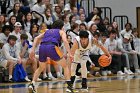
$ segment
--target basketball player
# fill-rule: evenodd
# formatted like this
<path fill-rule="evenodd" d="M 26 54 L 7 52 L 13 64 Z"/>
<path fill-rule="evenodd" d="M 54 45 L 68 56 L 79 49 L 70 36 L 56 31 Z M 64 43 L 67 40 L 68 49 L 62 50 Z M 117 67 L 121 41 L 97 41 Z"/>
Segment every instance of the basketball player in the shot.
<path fill-rule="evenodd" d="M 72 62 L 71 69 L 71 78 L 72 84 L 74 83 L 75 79 L 75 74 L 78 62 L 79 63 L 81 64 L 82 83 L 82 91 L 84 91 L 88 92 L 87 81 L 87 69 L 86 65 L 87 59 L 89 62 L 89 52 L 93 44 L 94 44 L 98 47 L 103 51 L 105 55 L 107 55 L 110 61 L 111 61 L 111 56 L 107 50 L 106 50 L 104 46 L 99 43 L 98 42 L 95 38 L 93 39 L 89 34 L 87 31 L 80 31 L 79 34 L 80 35 L 76 37 L 73 44 L 71 51 L 74 56 L 74 61 Z"/>
<path fill-rule="evenodd" d="M 71 58 L 73 58 L 70 50 L 68 42 L 66 36 L 64 29 L 63 31 L 63 26 L 64 24 L 62 20 L 56 20 L 52 25 L 52 29 L 50 29 L 36 37 L 34 41 L 32 49 L 30 54 L 30 58 L 34 59 L 35 57 L 35 50 L 36 46 L 40 43 L 39 52 L 39 68 L 36 70 L 32 81 L 29 85 L 29 92 L 30 90 L 34 93 L 36 93 L 35 85 L 35 81 L 36 81 L 40 74 L 44 69 L 46 65 L 46 63 L 44 62 L 46 62 L 48 57 L 52 59 L 53 60 L 58 63 L 58 65 L 62 66 L 64 69 L 64 73 L 68 87 L 67 87 L 66 91 L 74 93 L 73 92 L 75 91 L 73 91 L 70 79 L 70 73 L 67 63 L 66 65 L 66 61 L 61 52 L 59 48 L 59 44 L 61 43 L 61 38 L 63 41 L 65 46 L 68 53 L 68 56 Z"/>

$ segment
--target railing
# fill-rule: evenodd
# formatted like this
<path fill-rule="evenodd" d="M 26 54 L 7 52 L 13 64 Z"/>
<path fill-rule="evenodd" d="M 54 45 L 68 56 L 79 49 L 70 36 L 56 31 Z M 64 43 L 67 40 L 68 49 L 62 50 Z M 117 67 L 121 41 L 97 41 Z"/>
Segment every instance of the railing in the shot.
<path fill-rule="evenodd" d="M 81 6 L 85 9 L 85 13 L 87 14 L 87 17 L 91 11 L 92 13 L 94 6 L 95 8 L 95 1 L 93 0 L 81 0 L 80 2 L 80 6 Z"/>
<path fill-rule="evenodd" d="M 36 11 L 32 11 L 31 13 L 33 14 L 34 13 L 40 16 L 42 20 L 41 21 L 44 22 L 44 18 L 41 14 Z M 39 21 L 38 19 L 35 20 Z"/>
<path fill-rule="evenodd" d="M 119 31 L 124 29 L 125 28 L 125 24 L 129 22 L 128 16 L 124 15 L 116 15 L 118 16 L 114 16 L 113 21 L 116 21 L 118 23 Z"/>
<path fill-rule="evenodd" d="M 101 16 L 104 20 L 105 17 L 108 17 L 110 21 L 111 24 L 112 20 L 112 11 L 110 7 L 100 7 L 102 11 Z"/>

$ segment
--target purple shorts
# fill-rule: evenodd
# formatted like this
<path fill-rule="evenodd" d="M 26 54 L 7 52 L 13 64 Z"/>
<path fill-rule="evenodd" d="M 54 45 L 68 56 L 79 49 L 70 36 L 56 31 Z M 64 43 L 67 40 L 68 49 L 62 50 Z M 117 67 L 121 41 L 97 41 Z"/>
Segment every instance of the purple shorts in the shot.
<path fill-rule="evenodd" d="M 46 62 L 47 61 L 47 57 L 49 57 L 53 60 L 56 61 L 60 60 L 63 56 L 63 55 L 60 49 L 58 49 L 60 48 L 54 45 L 49 44 L 51 45 L 49 45 L 41 44 L 39 48 L 39 61 L 42 62 Z"/>

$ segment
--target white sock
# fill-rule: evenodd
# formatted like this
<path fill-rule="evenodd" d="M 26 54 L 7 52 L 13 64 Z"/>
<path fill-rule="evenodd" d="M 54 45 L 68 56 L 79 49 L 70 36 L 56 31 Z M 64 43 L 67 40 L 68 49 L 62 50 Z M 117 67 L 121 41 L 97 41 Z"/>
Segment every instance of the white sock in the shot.
<path fill-rule="evenodd" d="M 57 77 L 60 77 L 60 72 L 55 73 L 57 74 Z"/>
<path fill-rule="evenodd" d="M 63 72 L 63 68 L 60 66 L 59 65 L 60 75 L 64 75 L 62 74 Z"/>
<path fill-rule="evenodd" d="M 12 75 L 9 75 L 9 79 L 13 78 L 12 77 Z"/>

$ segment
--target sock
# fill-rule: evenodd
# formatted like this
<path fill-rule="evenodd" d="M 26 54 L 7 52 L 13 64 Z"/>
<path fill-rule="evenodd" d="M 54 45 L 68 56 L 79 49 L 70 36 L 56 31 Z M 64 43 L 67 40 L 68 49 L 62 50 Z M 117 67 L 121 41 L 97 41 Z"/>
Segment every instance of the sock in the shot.
<path fill-rule="evenodd" d="M 63 70 L 61 66 L 59 66 L 60 73 L 61 77 L 63 74 Z"/>
<path fill-rule="evenodd" d="M 55 73 L 57 74 L 57 77 L 61 77 L 60 72 Z"/>
<path fill-rule="evenodd" d="M 9 75 L 9 79 L 13 78 L 12 77 L 12 75 Z"/>

